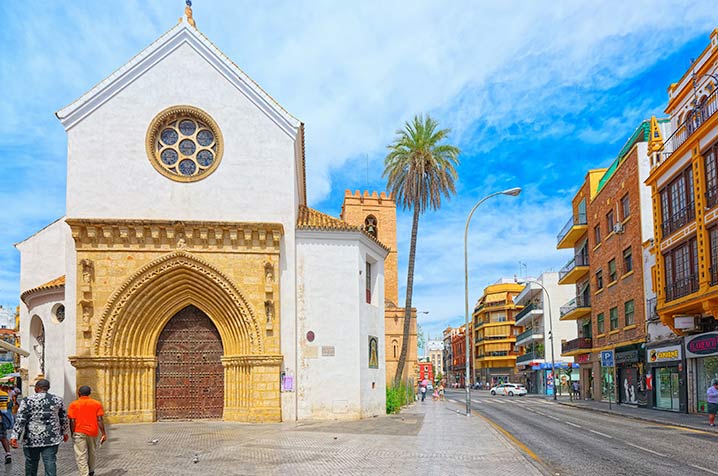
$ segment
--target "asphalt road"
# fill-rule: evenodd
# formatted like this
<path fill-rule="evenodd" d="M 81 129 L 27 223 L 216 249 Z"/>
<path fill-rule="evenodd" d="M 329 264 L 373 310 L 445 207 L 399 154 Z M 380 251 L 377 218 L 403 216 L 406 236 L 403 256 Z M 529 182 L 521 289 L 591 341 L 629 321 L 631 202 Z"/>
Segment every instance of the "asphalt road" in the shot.
<path fill-rule="evenodd" d="M 529 452 L 533 452 L 556 476 L 624 476 L 664 475 L 698 476 L 718 475 L 718 436 L 713 433 L 646 422 L 561 405 L 541 397 L 518 397 L 492 396 L 484 391 L 472 391 L 472 406 L 473 418 L 485 417 L 512 436 Z M 446 390 L 446 398 L 463 412 L 465 406 L 465 394 L 463 390 Z"/>

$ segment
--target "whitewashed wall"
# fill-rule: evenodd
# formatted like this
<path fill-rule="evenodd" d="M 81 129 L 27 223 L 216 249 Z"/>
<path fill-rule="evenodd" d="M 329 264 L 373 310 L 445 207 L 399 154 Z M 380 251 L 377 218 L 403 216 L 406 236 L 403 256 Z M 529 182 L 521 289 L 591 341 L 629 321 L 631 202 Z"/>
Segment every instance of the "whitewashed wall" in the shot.
<path fill-rule="evenodd" d="M 298 293 L 297 336 L 298 348 L 297 397 L 297 416 L 299 420 L 314 419 L 354 419 L 385 413 L 385 371 L 383 311 L 384 298 L 383 283 L 383 262 L 386 252 L 359 233 L 297 231 Z M 365 263 L 367 253 L 377 264 L 372 304 L 365 303 Z M 379 336 L 379 369 L 368 369 L 368 335 Z M 308 331 L 314 332 L 315 340 L 310 343 L 306 337 Z"/>

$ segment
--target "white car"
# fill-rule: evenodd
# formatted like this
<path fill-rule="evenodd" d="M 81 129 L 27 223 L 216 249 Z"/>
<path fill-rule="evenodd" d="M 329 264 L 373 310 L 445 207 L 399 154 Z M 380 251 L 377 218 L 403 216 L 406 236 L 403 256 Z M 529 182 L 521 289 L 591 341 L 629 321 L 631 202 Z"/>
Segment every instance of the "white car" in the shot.
<path fill-rule="evenodd" d="M 518 396 L 522 396 L 527 394 L 527 389 L 523 385 L 519 384 L 509 383 L 505 383 L 496 386 L 490 389 L 490 395 L 503 395 L 512 396 L 516 395 Z"/>

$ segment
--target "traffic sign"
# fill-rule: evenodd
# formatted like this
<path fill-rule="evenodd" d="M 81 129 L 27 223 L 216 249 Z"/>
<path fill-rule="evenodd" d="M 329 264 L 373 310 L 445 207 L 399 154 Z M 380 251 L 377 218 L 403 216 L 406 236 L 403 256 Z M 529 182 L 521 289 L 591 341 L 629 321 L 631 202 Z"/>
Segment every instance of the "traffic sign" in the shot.
<path fill-rule="evenodd" d="M 601 354 L 601 363 L 602 367 L 613 367 L 614 365 L 614 352 L 613 350 L 609 350 L 607 351 L 602 351 Z"/>

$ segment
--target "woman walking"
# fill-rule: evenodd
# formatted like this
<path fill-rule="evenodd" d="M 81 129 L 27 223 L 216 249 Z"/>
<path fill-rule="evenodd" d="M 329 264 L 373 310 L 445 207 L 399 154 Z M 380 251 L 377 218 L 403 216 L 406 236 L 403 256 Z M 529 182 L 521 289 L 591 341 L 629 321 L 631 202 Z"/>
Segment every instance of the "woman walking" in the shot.
<path fill-rule="evenodd" d="M 709 418 L 709 425 L 714 428 L 715 424 L 715 416 L 718 410 L 718 379 L 714 379 L 711 382 L 711 386 L 707 390 L 707 403 Z"/>

